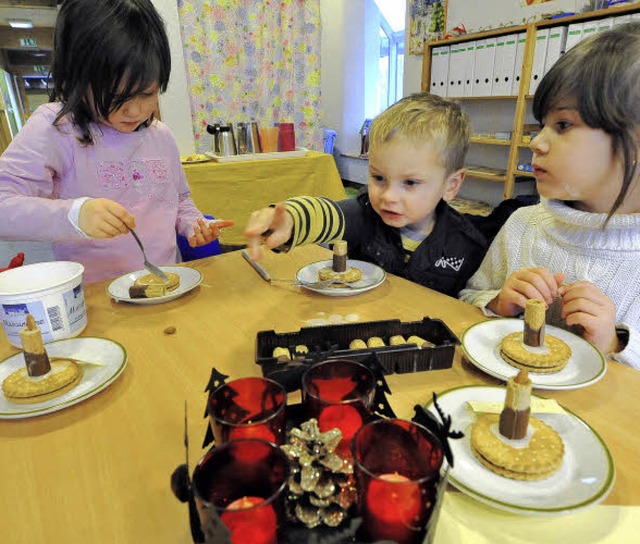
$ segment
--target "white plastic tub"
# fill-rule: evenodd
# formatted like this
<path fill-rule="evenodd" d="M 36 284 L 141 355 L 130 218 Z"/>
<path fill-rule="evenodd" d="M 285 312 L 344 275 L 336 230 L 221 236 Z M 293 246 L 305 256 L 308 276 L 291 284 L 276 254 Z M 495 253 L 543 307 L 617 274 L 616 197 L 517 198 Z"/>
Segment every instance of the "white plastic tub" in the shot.
<path fill-rule="evenodd" d="M 32 264 L 0 272 L 0 319 L 5 333 L 9 341 L 13 346 L 21 348 L 19 332 L 25 325 L 27 314 L 32 314 L 41 330 L 44 343 L 56 340 L 78 336 L 87 325 L 86 309 L 82 283 L 83 266 L 79 263 L 67 261 L 55 261 Z"/>

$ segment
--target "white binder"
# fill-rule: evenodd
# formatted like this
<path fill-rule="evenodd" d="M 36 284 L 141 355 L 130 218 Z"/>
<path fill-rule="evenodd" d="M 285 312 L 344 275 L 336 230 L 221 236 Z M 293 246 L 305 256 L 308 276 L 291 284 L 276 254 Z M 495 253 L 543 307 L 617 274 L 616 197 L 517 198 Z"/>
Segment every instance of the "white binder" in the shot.
<path fill-rule="evenodd" d="M 602 19 L 598 21 L 597 22 L 597 32 L 602 32 L 611 29 L 611 28 L 613 24 L 613 17 L 609 17 L 609 18 Z"/>
<path fill-rule="evenodd" d="M 544 72 L 545 75 L 565 50 L 567 35 L 567 27 L 565 26 L 551 28 L 549 30 L 549 35 L 547 45 L 547 51 L 545 61 Z"/>
<path fill-rule="evenodd" d="M 474 73 L 474 96 L 491 96 L 494 64 L 496 44 L 496 37 L 479 40 L 476 49 L 476 63 Z"/>
<path fill-rule="evenodd" d="M 465 68 L 464 75 L 464 91 L 463 96 L 468 97 L 473 96 L 474 78 L 475 57 L 476 51 L 476 41 L 471 41 L 466 43 L 466 50 L 463 56 Z"/>
<path fill-rule="evenodd" d="M 574 23 L 569 25 L 567 33 L 567 37 L 565 47 L 565 52 L 569 51 L 574 46 L 581 41 L 582 37 L 583 23 Z"/>
<path fill-rule="evenodd" d="M 627 14 L 628 15 L 620 15 L 612 18 L 612 27 L 618 26 L 632 21 L 633 20 L 631 15 Z"/>
<path fill-rule="evenodd" d="M 523 62 L 526 43 L 526 33 L 518 33 L 517 36 L 516 53 L 514 71 L 514 76 L 512 84 L 511 93 L 513 96 L 517 96 L 519 91 L 520 82 L 522 71 Z"/>
<path fill-rule="evenodd" d="M 492 91 L 492 96 L 510 96 L 513 83 L 516 59 L 517 45 L 517 34 L 510 34 L 496 38 L 496 50 L 494 64 L 494 77 Z"/>
<path fill-rule="evenodd" d="M 431 78 L 431 86 L 430 93 L 441 96 L 447 96 L 447 82 L 449 62 L 449 54 L 450 46 L 440 46 L 432 49 Z"/>
<path fill-rule="evenodd" d="M 535 47 L 531 73 L 531 77 L 529 89 L 529 94 L 533 95 L 539 84 L 544 72 L 548 37 L 549 35 L 549 31 L 548 27 L 543 29 L 538 29 L 536 35 Z"/>
<path fill-rule="evenodd" d="M 586 39 L 596 34 L 598 29 L 598 21 L 588 21 L 583 23 L 583 27 L 582 32 L 581 41 Z"/>
<path fill-rule="evenodd" d="M 463 84 L 464 80 L 464 72 L 465 68 L 464 63 L 464 54 L 466 51 L 466 44 L 462 43 L 455 43 L 450 46 L 449 63 L 447 96 L 452 97 L 461 97 L 464 93 L 464 88 Z"/>

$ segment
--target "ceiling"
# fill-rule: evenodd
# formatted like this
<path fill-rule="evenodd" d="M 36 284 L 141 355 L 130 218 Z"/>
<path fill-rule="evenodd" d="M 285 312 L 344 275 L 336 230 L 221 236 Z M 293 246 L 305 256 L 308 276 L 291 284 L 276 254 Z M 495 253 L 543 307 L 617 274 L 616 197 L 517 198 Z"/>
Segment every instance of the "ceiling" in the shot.
<path fill-rule="evenodd" d="M 27 78 L 35 76 L 42 77 L 47 75 L 50 66 L 53 43 L 53 30 L 57 14 L 57 5 L 63 0 L 0 0 L 0 66 L 10 73 L 19 75 Z M 26 19 L 32 22 L 34 27 L 30 29 L 16 29 L 9 26 L 9 19 Z"/>

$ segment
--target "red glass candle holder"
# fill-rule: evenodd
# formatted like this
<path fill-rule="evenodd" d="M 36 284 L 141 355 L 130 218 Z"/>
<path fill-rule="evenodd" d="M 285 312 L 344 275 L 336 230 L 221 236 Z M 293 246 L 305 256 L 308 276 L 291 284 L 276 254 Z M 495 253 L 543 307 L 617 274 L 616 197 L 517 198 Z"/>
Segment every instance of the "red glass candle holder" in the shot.
<path fill-rule="evenodd" d="M 241 438 L 258 438 L 277 444 L 282 444 L 285 438 L 286 426 L 286 404 L 287 400 L 285 388 L 277 382 L 266 378 L 256 377 L 248 377 L 234 380 L 230 382 L 223 384 L 211 393 L 208 400 L 208 411 L 211 428 L 217 445 L 221 445 L 230 440 Z"/>
<path fill-rule="evenodd" d="M 391 540 L 399 544 L 423 543 L 427 530 L 427 525 L 435 507 L 443 457 L 443 451 L 439 439 L 424 427 L 410 421 L 395 419 L 384 419 L 367 424 L 356 433 L 351 445 L 358 496 L 358 507 L 363 519 L 361 529 L 365 541 Z"/>
<path fill-rule="evenodd" d="M 195 467 L 192 482 L 195 502 L 206 543 L 221 542 L 220 521 L 230 533 L 230 541 L 234 544 L 278 544 L 278 535 L 286 521 L 284 506 L 284 493 L 289 475 L 289 463 L 285 454 L 274 444 L 258 439 L 236 439 L 218 447 L 211 448 Z"/>
<path fill-rule="evenodd" d="M 348 456 L 350 442 L 355 434 L 369 418 L 375 391 L 375 377 L 367 367 L 356 361 L 337 359 L 318 363 L 310 367 L 302 377 L 302 399 L 307 417 L 317 419 L 320 431 L 324 432 L 337 427 L 341 430 L 343 437 L 336 451 L 339 455 Z"/>
<path fill-rule="evenodd" d="M 283 123 L 285 122 L 279 124 L 279 138 L 278 143 L 279 151 L 294 151 L 296 146 L 295 142 L 295 138 L 294 123 Z"/>

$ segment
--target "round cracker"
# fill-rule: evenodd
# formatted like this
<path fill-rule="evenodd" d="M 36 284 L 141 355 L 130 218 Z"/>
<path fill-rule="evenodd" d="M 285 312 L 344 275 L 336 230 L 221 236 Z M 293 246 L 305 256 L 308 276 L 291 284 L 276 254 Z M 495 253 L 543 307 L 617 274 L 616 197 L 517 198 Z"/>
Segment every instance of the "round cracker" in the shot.
<path fill-rule="evenodd" d="M 533 373 L 546 373 L 548 374 L 557 372 L 565 368 L 568 362 L 568 359 L 561 363 L 556 366 L 546 367 L 537 367 L 528 365 L 515 360 L 509 357 L 502 351 L 500 351 L 500 354 L 505 361 L 509 364 L 517 368 L 527 370 Z"/>
<path fill-rule="evenodd" d="M 476 450 L 472 447 L 472 452 L 478 461 L 491 471 L 505 477 L 512 479 L 526 481 L 535 481 L 547 478 L 556 472 L 559 467 L 550 469 L 547 473 L 542 473 L 530 474 L 519 472 L 511 471 L 493 464 L 486 459 Z"/>
<path fill-rule="evenodd" d="M 566 364 L 571 356 L 571 348 L 563 341 L 556 337 L 549 334 L 545 335 L 545 346 L 549 349 L 545 352 L 540 352 L 529 349 L 523 342 L 523 333 L 519 331 L 507 335 L 503 338 L 500 347 L 501 354 L 504 354 L 506 360 L 511 364 L 512 360 L 529 368 L 546 369 L 567 365 Z"/>
<path fill-rule="evenodd" d="M 17 403 L 35 403 L 59 396 L 76 386 L 82 378 L 82 370 L 76 362 L 68 359 L 62 359 L 51 362 L 51 369 L 46 375 L 34 379 L 29 376 L 26 367 L 20 368 L 5 378 L 2 384 L 2 390 L 7 400 Z"/>
<path fill-rule="evenodd" d="M 328 267 L 320 270 L 318 276 L 319 281 L 333 280 L 348 283 L 356 282 L 362 279 L 362 271 L 355 267 L 350 267 L 344 272 L 335 272 L 332 268 Z"/>
<path fill-rule="evenodd" d="M 150 273 L 142 276 L 135 280 L 134 285 L 144 287 L 151 285 L 165 285 L 168 292 L 176 289 L 179 285 L 180 281 L 180 277 L 178 274 L 170 272 L 165 272 L 168 278 L 168 282 L 164 282 L 160 277 Z"/>
<path fill-rule="evenodd" d="M 493 426 L 497 427 L 499 423 L 499 414 L 481 414 L 474 423 L 471 430 L 471 449 L 479 460 L 489 469 L 498 468 L 494 472 L 509 477 L 521 476 L 515 479 L 532 480 L 545 478 L 557 471 L 561 465 L 564 454 L 564 445 L 562 439 L 556 431 L 548 425 L 536 418 L 531 417 L 529 422 L 533 429 L 528 445 L 524 447 L 515 447 L 509 444 L 492 430 Z"/>
<path fill-rule="evenodd" d="M 7 400 L 14 403 L 21 404 L 33 404 L 42 402 L 56 398 L 63 395 L 77 386 L 82 381 L 83 375 L 81 371 L 72 382 L 57 390 L 49 393 L 26 398 L 5 396 Z"/>

